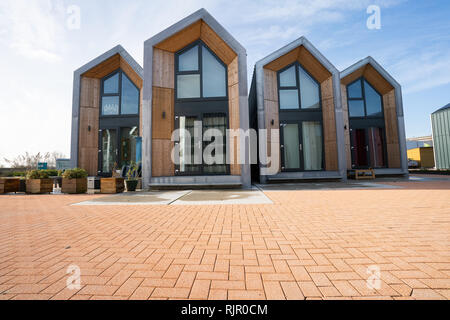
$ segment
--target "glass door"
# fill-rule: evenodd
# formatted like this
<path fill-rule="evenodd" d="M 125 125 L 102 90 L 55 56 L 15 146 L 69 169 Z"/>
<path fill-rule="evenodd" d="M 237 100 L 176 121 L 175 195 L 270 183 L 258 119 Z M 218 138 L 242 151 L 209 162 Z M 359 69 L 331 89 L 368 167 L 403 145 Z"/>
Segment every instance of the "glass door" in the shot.
<path fill-rule="evenodd" d="M 281 126 L 281 137 L 282 145 L 281 143 L 282 161 L 282 171 L 299 171 L 301 168 L 301 154 L 302 146 L 300 143 L 301 139 L 300 138 L 299 123 L 282 123 Z"/>
<path fill-rule="evenodd" d="M 131 162 L 136 162 L 136 139 L 138 136 L 138 127 L 136 126 L 132 128 L 120 128 L 121 139 L 120 142 L 120 160 L 119 162 L 120 168 L 131 164 Z"/>
<path fill-rule="evenodd" d="M 351 129 L 350 132 L 351 143 L 352 163 L 352 168 L 367 168 L 369 165 L 369 155 L 368 157 L 369 148 L 367 142 L 367 130 L 363 128 L 361 129 Z"/>
<path fill-rule="evenodd" d="M 226 143 L 227 115 L 219 113 L 217 114 L 201 114 L 197 116 L 176 116 L 176 128 L 180 129 L 179 138 L 179 165 L 175 165 L 176 175 L 220 175 L 229 173 L 226 156 Z M 204 133 L 210 133 L 211 137 L 209 141 L 204 141 Z M 204 155 L 210 155 L 211 159 L 204 159 Z M 217 136 L 220 132 L 220 141 L 216 141 Z M 212 143 L 215 147 L 209 149 Z M 209 153 L 210 149 L 213 152 Z"/>
<path fill-rule="evenodd" d="M 282 171 L 320 171 L 324 169 L 323 158 L 323 142 L 322 123 L 319 121 L 290 121 L 280 123 L 281 131 L 281 139 Z"/>
<path fill-rule="evenodd" d="M 117 163 L 118 154 L 117 141 L 117 129 L 102 129 L 101 132 L 101 167 L 102 173 L 111 173 L 114 167 Z"/>
<path fill-rule="evenodd" d="M 384 129 L 379 127 L 370 127 L 368 128 L 355 128 L 350 130 L 352 160 L 352 167 L 356 169 L 359 168 L 379 168 L 386 167 L 385 147 L 384 138 Z"/>

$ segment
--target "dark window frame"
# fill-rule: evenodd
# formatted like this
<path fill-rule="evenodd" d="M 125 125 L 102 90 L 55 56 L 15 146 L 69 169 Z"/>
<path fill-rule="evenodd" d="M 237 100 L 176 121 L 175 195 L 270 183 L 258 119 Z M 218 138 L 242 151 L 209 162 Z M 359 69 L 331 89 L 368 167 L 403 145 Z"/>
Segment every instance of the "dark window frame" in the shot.
<path fill-rule="evenodd" d="M 298 60 L 277 71 L 278 103 L 280 138 L 281 168 L 281 172 L 326 172 L 325 151 L 325 143 L 323 119 L 322 89 L 320 83 Z M 322 131 L 322 170 L 304 170 L 304 156 L 303 151 L 304 147 L 303 140 L 303 122 L 320 122 Z M 284 134 L 282 127 L 282 124 L 292 124 L 297 122 L 299 133 L 299 141 L 302 145 L 302 149 L 300 152 L 300 168 L 294 169 L 288 169 L 284 168 L 285 161 L 284 156 L 284 146 L 283 142 Z M 311 109 L 301 109 L 301 85 L 299 73 L 299 68 L 302 68 L 318 86 L 319 90 L 319 108 Z M 280 90 L 297 90 L 298 95 L 299 107 L 298 109 L 281 109 Z M 294 66 L 295 68 L 296 86 L 281 86 L 280 83 L 281 73 L 289 69 Z"/>
<path fill-rule="evenodd" d="M 228 67 L 207 45 L 201 40 L 197 40 L 175 53 L 175 77 L 174 81 L 175 87 L 174 92 L 175 98 L 175 102 L 191 102 L 214 101 L 228 101 Z M 208 50 L 225 69 L 225 96 L 219 97 L 210 97 L 204 98 L 203 95 L 203 58 L 202 60 L 203 52 L 202 47 Z M 200 97 L 192 98 L 178 98 L 178 75 L 200 75 Z M 198 45 L 198 71 L 178 71 L 179 67 L 179 56 L 186 52 Z"/>
<path fill-rule="evenodd" d="M 138 132 L 138 136 L 141 134 L 140 129 L 141 101 L 141 91 L 125 72 L 120 67 L 101 79 L 99 102 L 99 114 L 98 151 L 98 166 L 97 175 L 101 177 L 111 177 L 112 172 L 103 172 L 102 130 L 116 130 L 117 161 L 119 161 L 121 154 L 121 130 L 124 128 L 128 128 L 137 127 Z M 122 102 L 122 75 L 123 73 L 139 92 L 138 114 L 121 114 Z M 119 96 L 119 114 L 113 115 L 102 115 L 102 103 L 103 97 L 107 97 L 110 96 Z M 104 94 L 104 81 L 119 73 L 119 85 L 117 94 Z"/>
<path fill-rule="evenodd" d="M 384 119 L 385 118 L 384 107 L 383 95 L 363 76 L 362 76 L 357 79 L 353 81 L 346 86 L 347 95 L 348 113 L 349 119 Z M 380 96 L 381 106 L 381 115 L 367 115 L 367 102 L 365 92 L 365 82 L 367 82 L 376 93 Z M 348 101 L 361 101 L 362 99 L 364 106 L 364 110 L 365 116 L 360 117 L 362 116 L 355 117 L 350 115 L 350 107 L 348 103 Z M 349 86 L 359 81 L 360 81 L 362 94 L 360 98 L 350 98 L 348 87 L 349 89 Z"/>
<path fill-rule="evenodd" d="M 383 156 L 385 161 L 385 165 L 378 168 L 389 168 L 389 161 L 387 151 L 386 128 L 383 96 L 363 75 L 346 85 L 347 109 L 349 121 L 349 134 L 351 135 L 352 130 L 363 129 L 365 130 L 366 143 L 368 140 L 368 129 L 372 127 L 377 127 L 382 129 L 383 135 Z M 381 105 L 381 115 L 367 115 L 367 104 L 365 92 L 365 83 L 366 81 L 380 97 Z M 365 117 L 352 117 L 350 114 L 350 108 L 349 101 L 363 101 Z M 360 81 L 361 89 L 361 98 L 350 98 L 348 89 L 350 85 Z M 352 169 L 365 168 L 370 168 L 372 164 L 362 167 L 357 167 L 354 163 L 354 159 L 353 150 L 354 146 L 350 142 Z M 370 162 L 371 157 L 371 151 L 369 147 L 367 155 Z"/>
<path fill-rule="evenodd" d="M 114 71 L 101 79 L 100 93 L 99 116 L 101 118 L 122 118 L 129 117 L 131 118 L 136 117 L 140 117 L 141 92 L 139 88 L 121 68 L 119 68 Z M 138 112 L 135 114 L 122 114 L 122 78 L 123 74 L 127 78 L 138 91 Z M 102 105 L 103 97 L 119 97 L 119 107 L 118 114 L 112 115 L 104 115 Z M 119 78 L 118 93 L 110 94 L 104 94 L 104 82 L 117 74 L 119 74 Z"/>

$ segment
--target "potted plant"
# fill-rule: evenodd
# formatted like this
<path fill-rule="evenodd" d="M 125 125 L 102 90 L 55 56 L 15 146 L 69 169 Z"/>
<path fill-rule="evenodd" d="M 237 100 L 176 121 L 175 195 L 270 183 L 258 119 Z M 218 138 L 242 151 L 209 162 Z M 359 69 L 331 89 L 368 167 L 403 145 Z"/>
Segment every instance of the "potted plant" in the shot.
<path fill-rule="evenodd" d="M 87 192 L 87 180 L 88 174 L 86 170 L 78 168 L 67 170 L 62 174 L 62 193 L 73 194 L 82 194 Z"/>
<path fill-rule="evenodd" d="M 139 181 L 138 175 L 139 168 L 139 164 L 137 163 L 131 162 L 126 174 L 126 178 L 125 182 L 127 191 L 130 192 L 135 192 L 137 188 Z"/>
<path fill-rule="evenodd" d="M 113 194 L 120 193 L 124 192 L 125 188 L 125 184 L 124 181 L 125 179 L 120 177 L 120 174 L 117 173 L 117 163 L 115 163 L 112 172 L 112 177 L 110 178 L 101 178 L 100 189 L 101 187 L 101 193 L 104 194 Z"/>
<path fill-rule="evenodd" d="M 53 190 L 53 180 L 49 178 L 49 174 L 45 171 L 33 170 L 27 173 L 26 188 L 26 193 L 33 194 L 38 194 L 51 193 Z"/>
<path fill-rule="evenodd" d="M 0 178 L 0 194 L 5 193 L 13 193 L 20 192 L 20 179 L 18 178 Z"/>

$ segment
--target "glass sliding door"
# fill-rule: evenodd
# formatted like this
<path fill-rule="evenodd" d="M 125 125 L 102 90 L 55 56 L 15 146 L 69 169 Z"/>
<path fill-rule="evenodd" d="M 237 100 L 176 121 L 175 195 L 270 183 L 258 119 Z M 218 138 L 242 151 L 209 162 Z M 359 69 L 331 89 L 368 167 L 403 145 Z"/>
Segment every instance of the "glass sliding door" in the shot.
<path fill-rule="evenodd" d="M 177 116 L 177 126 L 180 130 L 179 141 L 180 148 L 179 155 L 180 156 L 179 163 L 176 167 L 176 175 L 217 175 L 228 174 L 228 169 L 226 147 L 227 115 L 219 113 L 217 114 L 201 114 L 197 116 Z"/>
<path fill-rule="evenodd" d="M 300 151 L 299 128 L 299 123 L 286 124 L 288 123 L 282 125 L 282 142 L 283 166 L 283 170 L 299 170 L 301 167 L 300 155 Z"/>
<path fill-rule="evenodd" d="M 381 168 L 386 166 L 384 148 L 384 132 L 383 128 L 372 127 L 368 129 L 369 146 L 370 160 L 372 168 Z"/>
<path fill-rule="evenodd" d="M 113 129 L 104 129 L 101 133 L 101 143 L 102 165 L 102 173 L 111 173 L 117 161 L 118 152 L 117 147 L 117 130 Z"/>
<path fill-rule="evenodd" d="M 211 141 L 204 141 L 203 150 L 205 150 L 210 144 L 214 144 L 215 147 L 211 153 L 211 161 L 208 160 L 209 164 L 205 163 L 203 167 L 203 172 L 206 174 L 226 174 L 227 170 L 226 147 L 225 138 L 226 140 L 227 119 L 225 115 L 215 114 L 209 114 L 203 116 L 203 134 L 210 132 L 211 136 Z M 222 137 L 219 138 L 219 132 Z M 220 139 L 220 140 L 216 141 L 216 139 Z M 204 159 L 205 162 L 207 159 Z"/>
<path fill-rule="evenodd" d="M 323 138 L 322 123 L 319 121 L 290 121 L 285 123 L 281 123 L 281 139 L 282 143 L 281 147 L 282 159 L 282 171 L 320 171 L 324 169 L 323 152 Z"/>
<path fill-rule="evenodd" d="M 180 130 L 179 142 L 180 148 L 179 156 L 180 154 L 179 165 L 176 170 L 178 174 L 184 174 L 188 175 L 197 174 L 201 172 L 201 164 L 196 164 L 195 157 L 197 151 L 197 153 L 201 150 L 196 150 L 196 144 L 194 139 L 195 137 L 195 123 L 199 119 L 196 117 L 192 117 L 180 116 L 178 119 L 178 127 Z"/>
<path fill-rule="evenodd" d="M 309 121 L 307 122 L 302 122 L 303 149 L 304 167 L 304 171 L 318 171 L 323 170 L 323 147 L 322 126 L 320 122 L 316 121 Z"/>
<path fill-rule="evenodd" d="M 138 137 L 138 130 L 137 126 L 132 128 L 120 128 L 121 135 L 120 152 L 120 159 L 119 163 L 121 167 L 128 165 L 132 162 L 136 162 L 136 137 Z"/>
<path fill-rule="evenodd" d="M 365 168 L 369 166 L 368 159 L 368 149 L 366 135 L 366 129 L 352 129 L 350 130 L 352 161 L 352 166 L 355 168 Z"/>

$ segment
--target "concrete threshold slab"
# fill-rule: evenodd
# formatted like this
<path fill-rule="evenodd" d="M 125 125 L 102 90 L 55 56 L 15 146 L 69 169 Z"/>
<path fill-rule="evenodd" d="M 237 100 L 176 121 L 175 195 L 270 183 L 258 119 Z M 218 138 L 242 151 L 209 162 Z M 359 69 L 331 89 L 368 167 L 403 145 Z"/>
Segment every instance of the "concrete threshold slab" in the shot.
<path fill-rule="evenodd" d="M 130 193 L 126 193 L 106 196 L 104 197 L 75 204 L 73 205 L 86 206 L 109 206 L 132 205 L 168 205 L 175 201 L 181 197 L 190 193 L 190 190 L 182 190 L 182 191 L 148 192 Z"/>
<path fill-rule="evenodd" d="M 210 190 L 206 191 L 198 190 L 194 191 L 190 190 L 176 191 L 157 191 L 133 193 L 127 193 L 115 195 L 111 195 L 75 204 L 73 205 L 82 206 L 126 206 L 135 205 L 139 206 L 150 205 L 227 205 L 260 204 L 272 204 L 273 202 L 260 190 L 255 188 L 251 190 Z"/>
<path fill-rule="evenodd" d="M 224 190 L 204 191 L 196 190 L 198 191 L 193 191 L 172 203 L 172 205 L 241 205 L 270 204 L 274 204 L 264 193 L 255 189 L 253 190 L 238 190 L 240 191 L 232 190 Z"/>

